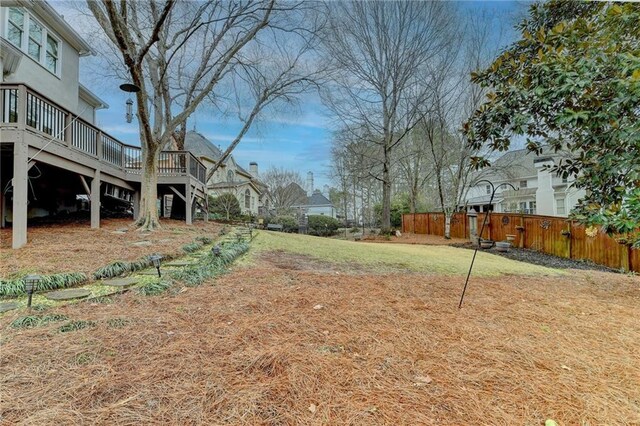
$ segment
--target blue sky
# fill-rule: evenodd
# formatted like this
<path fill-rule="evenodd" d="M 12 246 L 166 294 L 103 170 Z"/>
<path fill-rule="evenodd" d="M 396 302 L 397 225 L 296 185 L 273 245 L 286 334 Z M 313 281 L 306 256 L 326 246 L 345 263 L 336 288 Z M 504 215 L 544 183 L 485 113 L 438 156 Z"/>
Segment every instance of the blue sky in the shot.
<path fill-rule="evenodd" d="M 317 188 L 330 183 L 328 172 L 330 165 L 331 133 L 331 119 L 316 94 L 310 93 L 302 96 L 297 109 L 278 115 L 270 114 L 260 119 L 256 126 L 250 130 L 233 153 L 234 159 L 246 168 L 251 160 L 258 162 L 261 171 L 273 166 L 296 170 L 304 177 L 308 171 L 313 171 Z M 106 79 L 94 73 L 100 62 L 100 52 L 94 57 L 81 58 L 81 82 L 110 105 L 110 109 L 98 111 L 97 119 L 99 126 L 123 142 L 139 145 L 138 127 L 136 122 L 126 123 L 124 116 L 127 94 L 118 89 L 120 81 Z M 462 14 L 467 11 L 472 14 L 486 12 L 490 15 L 496 44 L 505 45 L 514 39 L 515 33 L 511 28 L 515 16 L 526 10 L 527 2 L 501 1 L 494 2 L 478 1 L 458 2 Z M 189 130 L 194 128 L 223 149 L 233 140 L 240 126 L 240 122 L 232 119 L 226 119 L 208 112 L 203 108 L 195 113 L 189 121 Z M 75 26 L 81 34 L 86 26 L 91 24 L 86 17 L 81 17 L 67 1 L 52 1 L 57 10 L 66 16 L 68 21 L 75 21 Z"/>

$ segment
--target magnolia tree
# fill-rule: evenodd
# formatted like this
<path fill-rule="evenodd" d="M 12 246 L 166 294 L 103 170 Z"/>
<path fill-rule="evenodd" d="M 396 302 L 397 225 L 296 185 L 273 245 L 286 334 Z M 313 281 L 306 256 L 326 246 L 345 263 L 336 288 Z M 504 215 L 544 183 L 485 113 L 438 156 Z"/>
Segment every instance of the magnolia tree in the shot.
<path fill-rule="evenodd" d="M 242 124 L 237 136 L 218 164 L 216 169 L 237 145 L 260 113 L 278 100 L 290 101 L 313 83 L 316 73 L 310 69 L 307 57 L 318 23 L 315 6 L 294 2 L 278 3 L 274 0 L 261 0 L 249 2 L 149 0 L 133 1 L 87 0 L 88 7 L 116 53 L 130 81 L 141 89 L 137 94 L 137 112 L 142 150 L 142 183 L 140 209 L 137 224 L 143 229 L 151 230 L 159 226 L 156 204 L 157 194 L 157 169 L 159 153 L 175 139 L 181 145 L 188 118 L 205 102 L 235 112 Z"/>
<path fill-rule="evenodd" d="M 573 157 L 554 165 L 553 170 L 564 177 L 575 175 L 574 187 L 586 189 L 586 195 L 580 202 L 573 216 L 589 225 L 600 224 L 607 232 L 618 235 L 619 241 L 640 247 L 640 106 L 640 3 L 568 2 L 556 0 L 531 6 L 529 16 L 520 25 L 521 39 L 504 51 L 489 67 L 473 75 L 474 81 L 491 90 L 486 101 L 475 113 L 466 126 L 466 132 L 472 147 L 486 146 L 501 151 L 508 149 L 512 135 L 526 136 L 530 151 L 540 152 L 542 143 L 548 144 L 556 150 L 569 150 Z M 476 166 L 489 166 L 487 158 L 478 157 L 474 159 Z"/>

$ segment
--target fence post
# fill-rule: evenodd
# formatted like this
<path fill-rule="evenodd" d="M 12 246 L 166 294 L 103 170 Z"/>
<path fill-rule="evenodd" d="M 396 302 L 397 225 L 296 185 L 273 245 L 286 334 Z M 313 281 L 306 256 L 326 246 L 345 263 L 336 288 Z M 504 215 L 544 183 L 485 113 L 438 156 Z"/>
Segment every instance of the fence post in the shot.
<path fill-rule="evenodd" d="M 413 233 L 416 234 L 417 234 L 416 227 L 416 214 L 414 211 L 413 218 Z"/>
<path fill-rule="evenodd" d="M 429 235 L 431 234 L 430 229 L 430 219 L 431 213 L 427 213 L 426 215 L 427 227 L 427 235 Z"/>

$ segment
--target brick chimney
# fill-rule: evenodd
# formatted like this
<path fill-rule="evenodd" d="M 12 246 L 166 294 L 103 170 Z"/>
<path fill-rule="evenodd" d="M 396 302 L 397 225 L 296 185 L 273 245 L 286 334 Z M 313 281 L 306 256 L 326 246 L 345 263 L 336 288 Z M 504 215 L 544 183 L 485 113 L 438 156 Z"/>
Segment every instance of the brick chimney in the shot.
<path fill-rule="evenodd" d="M 249 165 L 249 171 L 252 176 L 257 178 L 258 176 L 258 163 L 256 162 L 250 162 Z"/>

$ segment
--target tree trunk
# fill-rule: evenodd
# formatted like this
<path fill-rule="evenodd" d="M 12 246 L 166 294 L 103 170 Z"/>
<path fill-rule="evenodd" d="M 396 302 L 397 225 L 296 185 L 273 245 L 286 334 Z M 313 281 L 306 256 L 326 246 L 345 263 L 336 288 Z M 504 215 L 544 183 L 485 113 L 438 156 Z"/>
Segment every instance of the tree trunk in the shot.
<path fill-rule="evenodd" d="M 135 223 L 141 231 L 148 231 L 160 228 L 157 205 L 158 159 L 160 150 L 156 143 L 148 145 L 147 150 L 143 149 L 143 164 L 141 190 L 140 213 Z"/>
<path fill-rule="evenodd" d="M 382 179 L 383 183 L 382 204 L 381 233 L 384 234 L 389 234 L 391 231 L 390 215 L 391 203 L 391 185 L 389 163 L 390 159 L 388 146 L 383 147 L 384 154 L 383 165 L 383 174 Z"/>
<path fill-rule="evenodd" d="M 449 212 L 445 210 L 444 213 L 445 221 L 445 225 L 444 238 L 447 239 L 451 239 L 450 233 L 452 213 Z"/>

